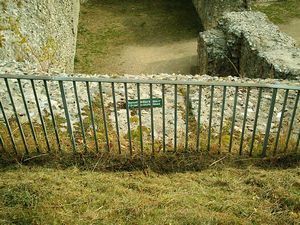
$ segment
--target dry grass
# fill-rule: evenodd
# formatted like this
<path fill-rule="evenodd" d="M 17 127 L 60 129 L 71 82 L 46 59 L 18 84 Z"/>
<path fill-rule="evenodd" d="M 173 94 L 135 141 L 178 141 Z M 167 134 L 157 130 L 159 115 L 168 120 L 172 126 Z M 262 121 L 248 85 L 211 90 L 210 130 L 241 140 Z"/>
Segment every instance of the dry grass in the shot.
<path fill-rule="evenodd" d="M 57 159 L 49 163 L 49 159 L 27 161 L 27 165 L 22 164 L 1 167 L 0 192 L 0 224 L 7 224 L 298 224 L 300 220 L 300 169 L 299 158 L 288 158 L 271 161 L 249 161 L 245 159 L 239 160 L 230 157 L 226 159 L 210 157 L 189 157 L 185 156 L 170 157 L 152 161 L 144 162 L 143 167 L 138 167 L 138 160 L 130 163 L 137 166 L 130 169 L 113 171 L 108 162 L 106 172 L 100 164 L 95 168 L 95 158 Z"/>

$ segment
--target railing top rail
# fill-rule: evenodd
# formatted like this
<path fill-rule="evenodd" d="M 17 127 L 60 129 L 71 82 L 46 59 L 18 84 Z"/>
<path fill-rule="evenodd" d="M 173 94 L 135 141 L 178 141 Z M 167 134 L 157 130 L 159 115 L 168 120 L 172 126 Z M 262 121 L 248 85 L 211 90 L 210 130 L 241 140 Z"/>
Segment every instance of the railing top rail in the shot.
<path fill-rule="evenodd" d="M 276 84 L 249 83 L 245 82 L 241 83 L 242 82 L 232 82 L 212 81 L 206 82 L 208 81 L 190 80 L 184 80 L 186 81 L 178 80 L 159 80 L 127 79 L 114 78 L 92 77 L 87 77 L 65 76 L 61 76 L 57 75 L 51 76 L 44 76 L 24 75 L 4 74 L 0 74 L 0 78 L 16 79 L 29 80 L 35 80 L 58 81 L 67 81 L 90 82 L 116 83 L 152 84 L 179 85 L 184 85 L 207 86 L 217 86 L 238 87 L 242 87 L 265 88 L 285 89 L 294 90 L 300 90 L 300 85 Z"/>

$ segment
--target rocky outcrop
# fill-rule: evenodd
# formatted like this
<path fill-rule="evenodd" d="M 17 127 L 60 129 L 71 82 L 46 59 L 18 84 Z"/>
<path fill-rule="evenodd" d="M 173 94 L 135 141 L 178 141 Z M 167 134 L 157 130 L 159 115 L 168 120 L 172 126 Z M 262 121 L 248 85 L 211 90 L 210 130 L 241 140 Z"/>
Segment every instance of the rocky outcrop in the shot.
<path fill-rule="evenodd" d="M 300 49 L 295 47 L 295 41 L 287 35 L 279 31 L 278 27 L 270 22 L 267 18 L 265 14 L 258 12 L 249 12 L 233 12 L 225 14 L 220 20 L 217 28 L 200 33 L 198 51 L 200 68 L 202 68 L 201 73 L 215 74 L 224 76 L 230 74 L 235 74 L 242 77 L 261 78 L 272 78 L 295 79 L 299 79 L 300 75 Z"/>
<path fill-rule="evenodd" d="M 0 0 L 0 59 L 3 60 L 29 61 L 39 67 L 39 70 L 46 71 L 61 71 L 72 72 L 73 70 L 76 48 L 77 30 L 80 4 L 78 0 L 29 0 L 25 1 L 7 0 Z"/>
<path fill-rule="evenodd" d="M 193 3 L 200 18 L 203 26 L 204 30 L 207 30 L 212 28 L 216 26 L 217 24 L 218 19 L 226 12 L 237 11 L 242 11 L 248 9 L 249 9 L 249 0 L 221 0 L 223 1 L 217 0 L 193 0 Z"/>

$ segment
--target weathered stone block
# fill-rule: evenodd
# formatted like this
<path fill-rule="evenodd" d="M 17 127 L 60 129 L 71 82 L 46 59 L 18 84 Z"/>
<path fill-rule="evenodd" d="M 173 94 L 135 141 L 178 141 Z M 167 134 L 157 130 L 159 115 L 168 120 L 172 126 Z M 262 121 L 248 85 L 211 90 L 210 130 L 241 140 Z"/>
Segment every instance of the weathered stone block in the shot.
<path fill-rule="evenodd" d="M 249 12 L 233 12 L 225 14 L 220 20 L 217 28 L 211 31 L 207 31 L 200 34 L 199 43 L 199 64 L 204 66 L 205 70 L 199 71 L 211 74 L 224 75 L 231 70 L 222 69 L 223 64 L 228 66 L 227 60 L 232 64 L 230 67 L 236 69 L 230 74 L 238 74 L 243 77 L 260 78 L 271 78 L 298 79 L 300 76 L 300 49 L 295 47 L 295 41 L 287 35 L 279 31 L 278 27 L 270 22 L 263 13 L 247 11 Z M 223 63 L 220 54 L 213 54 L 219 52 L 226 56 Z M 220 43 L 222 43 L 222 47 L 220 49 Z"/>
<path fill-rule="evenodd" d="M 0 51 L 0 60 L 28 61 L 38 66 L 40 70 L 47 71 L 53 70 L 71 72 L 73 71 L 76 48 L 77 30 L 80 4 L 78 0 L 30 0 L 24 1 L 4 0 L 0 0 L 0 36 L 1 40 Z"/>
<path fill-rule="evenodd" d="M 215 74 L 227 76 L 230 75 L 235 74 L 234 68 L 230 61 L 227 49 L 225 37 L 223 32 L 216 29 L 212 29 L 207 31 L 200 33 L 198 41 L 199 70 L 200 68 L 199 74 Z"/>

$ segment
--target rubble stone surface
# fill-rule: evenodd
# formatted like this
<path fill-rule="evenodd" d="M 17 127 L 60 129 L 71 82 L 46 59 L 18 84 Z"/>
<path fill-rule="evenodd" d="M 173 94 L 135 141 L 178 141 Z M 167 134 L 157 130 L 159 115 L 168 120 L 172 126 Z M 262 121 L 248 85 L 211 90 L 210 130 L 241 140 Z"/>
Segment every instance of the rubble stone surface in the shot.
<path fill-rule="evenodd" d="M 242 132 L 244 113 L 247 112 L 245 137 L 251 136 L 257 107 L 259 90 L 255 88 L 251 88 L 248 106 L 245 110 L 247 88 L 238 88 L 228 86 L 226 92 L 224 108 L 223 129 L 224 133 L 230 133 L 234 108 L 234 97 L 237 92 L 236 114 L 234 132 Z M 155 75 L 126 75 L 114 78 L 125 78 L 133 81 L 137 79 L 148 80 L 166 80 L 195 81 L 225 83 L 231 84 L 235 83 L 262 84 L 274 84 L 300 86 L 300 81 L 294 81 L 271 79 L 255 79 L 232 77 L 214 77 L 206 75 L 194 75 L 157 74 Z M 202 87 L 201 106 L 201 118 L 198 122 L 199 92 L 199 86 L 190 85 L 189 103 L 190 136 L 195 131 L 190 126 L 197 126 L 199 121 L 202 130 L 208 129 L 209 124 L 212 89 L 210 85 Z M 46 76 L 81 77 L 87 78 L 91 77 L 112 78 L 111 76 L 103 75 L 67 74 L 63 73 L 53 74 L 40 74 L 33 68 L 23 63 L 16 63 L 0 62 L 0 74 L 9 74 Z M 165 110 L 166 130 L 165 137 L 168 142 L 172 142 L 174 135 L 174 85 L 165 85 Z M 125 91 L 123 83 L 115 83 L 115 93 L 120 134 L 124 137 L 128 134 L 127 121 Z M 186 119 L 187 85 L 178 85 L 178 99 L 177 103 L 178 115 L 177 122 L 179 138 L 185 137 Z M 257 127 L 257 134 L 264 134 L 270 111 L 270 104 L 272 97 L 272 89 L 263 88 Z M 220 127 L 223 93 L 223 87 L 215 85 L 214 89 L 212 119 L 211 123 L 212 135 L 218 135 Z M 74 92 L 74 87 L 72 81 L 65 81 L 64 85 L 65 93 L 73 129 L 80 131 L 78 114 Z M 65 121 L 65 114 L 60 89 L 57 81 L 48 81 L 51 103 L 55 116 Z M 111 83 L 102 83 L 102 91 L 108 124 L 115 130 L 115 116 Z M 41 123 L 30 81 L 22 79 L 22 85 L 31 117 L 35 123 Z M 16 79 L 9 79 L 9 84 L 21 123 L 28 122 L 19 86 Z M 271 134 L 276 134 L 281 116 L 285 90 L 278 88 L 273 114 L 271 128 Z M 35 81 L 35 85 L 39 102 L 44 118 L 50 119 L 50 111 L 43 81 Z M 12 106 L 4 80 L 0 78 L 0 98 L 8 118 L 13 119 L 15 115 Z M 78 93 L 83 119 L 89 116 L 87 91 L 85 82 L 77 82 Z M 291 89 L 284 114 L 283 126 L 287 129 L 294 107 L 298 92 Z M 163 118 L 162 108 L 154 108 L 154 132 L 156 140 L 161 140 L 163 136 L 162 122 Z M 142 109 L 142 126 L 145 131 L 145 138 L 150 138 L 151 124 L 151 109 Z M 99 102 L 100 96 L 99 88 L 97 83 L 90 83 L 90 90 L 93 102 Z M 133 109 L 130 113 L 131 130 L 137 130 L 139 125 L 138 112 Z M 133 83 L 128 83 L 128 99 L 137 99 L 137 86 Z M 149 84 L 140 84 L 141 99 L 150 98 Z M 300 108 L 298 107 L 295 118 L 293 134 L 298 136 L 300 124 Z M 153 84 L 153 98 L 162 98 L 162 86 Z M 61 131 L 67 131 L 67 125 L 64 121 L 58 126 Z M 0 122 L 4 121 L 1 113 Z"/>
<path fill-rule="evenodd" d="M 300 73 L 300 49 L 295 47 L 296 43 L 291 37 L 279 31 L 279 28 L 268 20 L 265 14 L 258 12 L 234 12 L 226 13 L 220 20 L 218 26 L 215 30 L 202 32 L 199 37 L 199 66 L 204 69 L 200 72 L 211 74 L 220 75 L 236 74 L 242 77 L 261 78 L 299 79 Z M 207 56 L 207 60 L 203 59 L 203 56 Z M 227 69 L 223 69 L 225 64 Z"/>

